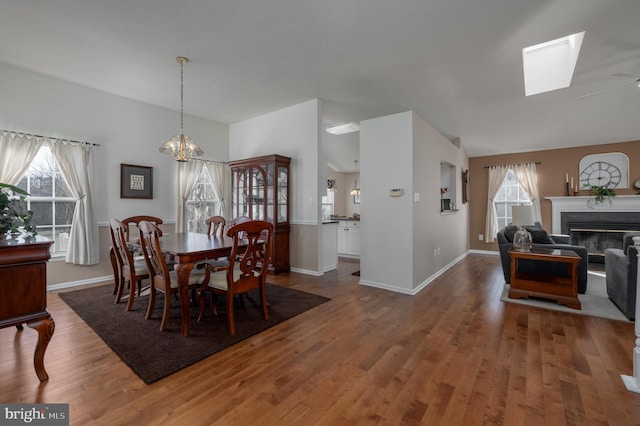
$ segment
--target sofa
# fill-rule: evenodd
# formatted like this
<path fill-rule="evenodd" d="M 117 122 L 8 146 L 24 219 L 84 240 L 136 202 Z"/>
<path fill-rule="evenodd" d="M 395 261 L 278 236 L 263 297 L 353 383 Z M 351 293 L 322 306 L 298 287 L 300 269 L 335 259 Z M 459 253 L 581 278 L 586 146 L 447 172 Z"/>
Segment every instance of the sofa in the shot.
<path fill-rule="evenodd" d="M 633 321 L 635 319 L 636 299 L 638 251 L 633 242 L 632 238 L 640 236 L 640 233 L 625 233 L 623 237 L 623 249 L 609 248 L 605 250 L 605 261 L 606 283 L 607 295 L 628 319 Z"/>
<path fill-rule="evenodd" d="M 534 248 L 551 249 L 572 250 L 578 254 L 581 258 L 578 265 L 578 293 L 585 294 L 587 287 L 588 255 L 586 247 L 573 245 L 569 244 L 569 236 L 563 235 L 556 235 L 548 234 L 538 223 L 533 226 L 527 226 L 526 228 L 531 234 Z M 506 283 L 510 283 L 511 273 L 511 260 L 509 255 L 509 251 L 513 246 L 513 236 L 519 227 L 512 225 L 507 225 L 498 231 L 497 237 L 504 276 Z M 544 272 L 549 275 L 566 276 L 568 272 L 566 263 L 554 262 L 546 262 Z M 538 272 L 540 267 L 540 262 L 533 260 L 523 259 L 518 262 L 519 270 L 525 272 Z"/>

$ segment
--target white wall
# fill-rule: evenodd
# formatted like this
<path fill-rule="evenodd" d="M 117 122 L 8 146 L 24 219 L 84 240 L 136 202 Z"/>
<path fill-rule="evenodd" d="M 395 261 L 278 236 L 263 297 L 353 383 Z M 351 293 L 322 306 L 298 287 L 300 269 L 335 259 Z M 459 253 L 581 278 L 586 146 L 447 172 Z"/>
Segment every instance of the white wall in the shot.
<path fill-rule="evenodd" d="M 468 168 L 468 157 L 465 151 L 452 143 L 419 117 L 414 115 L 413 126 L 414 148 L 413 157 L 413 167 L 414 191 L 420 193 L 420 202 L 413 202 L 413 288 L 417 289 L 426 284 L 431 278 L 469 250 L 469 204 L 462 204 L 462 169 Z M 460 211 L 453 213 L 440 213 L 440 196 L 441 178 L 440 165 L 443 161 L 456 167 L 454 178 L 449 186 L 456 184 L 455 192 L 450 188 L 450 195 L 455 194 L 452 200 Z M 439 250 L 438 256 L 434 258 L 434 250 Z"/>
<path fill-rule="evenodd" d="M 265 155 L 276 154 L 291 157 L 290 180 L 291 202 L 291 212 L 290 223 L 295 224 L 318 224 L 321 218 L 320 214 L 319 183 L 319 146 L 318 142 L 319 122 L 319 100 L 315 99 L 231 125 L 229 131 L 229 155 L 231 160 L 235 160 Z M 326 176 L 326 166 L 323 165 L 322 175 Z M 326 178 L 322 182 L 326 188 Z"/>
<path fill-rule="evenodd" d="M 468 205 L 462 205 L 460 199 L 455 202 L 461 206 L 461 211 L 443 216 L 440 211 L 440 161 L 447 161 L 459 169 L 469 163 L 466 154 L 411 111 L 361 122 L 360 139 L 362 209 L 364 213 L 361 220 L 361 283 L 411 294 L 418 291 L 439 273 L 468 250 Z M 400 197 L 389 197 L 390 188 L 401 188 L 405 194 Z M 440 246 L 440 255 L 435 258 L 433 252 Z M 414 201 L 414 193 L 419 193 L 419 201 Z"/>
<path fill-rule="evenodd" d="M 158 151 L 158 147 L 179 131 L 179 112 L 169 110 L 20 69 L 0 63 L 0 129 L 85 141 L 100 144 L 94 151 L 95 175 L 95 198 L 96 220 L 103 224 L 113 217 L 124 217 L 139 214 L 152 214 L 168 221 L 175 221 L 177 213 L 177 169 L 176 162 L 169 156 Z M 228 126 L 208 120 L 185 115 L 185 133 L 192 137 L 205 151 L 203 158 L 226 161 L 228 157 Z M 124 163 L 154 167 L 153 200 L 120 199 L 120 163 Z M 179 108 L 179 97 L 175 106 Z"/>
<path fill-rule="evenodd" d="M 360 141 L 361 212 L 361 283 L 408 292 L 412 289 L 412 261 L 411 252 L 413 235 L 412 222 L 412 195 L 413 190 L 412 163 L 413 143 L 412 112 L 405 112 L 361 122 Z M 389 197 L 390 188 L 402 188 L 405 192 L 405 196 L 393 198 Z"/>

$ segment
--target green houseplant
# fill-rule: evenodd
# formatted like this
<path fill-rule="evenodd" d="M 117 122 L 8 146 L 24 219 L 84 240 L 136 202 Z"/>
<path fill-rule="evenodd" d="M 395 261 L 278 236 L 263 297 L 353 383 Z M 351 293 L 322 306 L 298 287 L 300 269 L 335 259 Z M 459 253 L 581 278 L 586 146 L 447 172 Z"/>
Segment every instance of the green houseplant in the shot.
<path fill-rule="evenodd" d="M 588 185 L 584 185 L 590 192 L 593 197 L 595 204 L 603 204 L 606 200 L 611 204 L 611 199 L 616 196 L 615 190 L 606 186 Z"/>
<path fill-rule="evenodd" d="M 0 183 L 0 238 L 4 238 L 4 235 L 8 233 L 26 233 L 32 236 L 36 234 L 35 226 L 32 224 L 33 212 L 26 209 L 25 199 L 29 194 L 20 188 L 6 183 Z"/>

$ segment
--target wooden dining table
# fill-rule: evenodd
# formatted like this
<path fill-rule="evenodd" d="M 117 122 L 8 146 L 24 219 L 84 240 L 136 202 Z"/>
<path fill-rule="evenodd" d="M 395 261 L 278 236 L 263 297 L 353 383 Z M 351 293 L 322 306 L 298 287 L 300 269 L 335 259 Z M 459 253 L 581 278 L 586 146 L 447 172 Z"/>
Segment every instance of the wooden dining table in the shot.
<path fill-rule="evenodd" d="M 189 278 L 191 271 L 194 267 L 195 263 L 209 259 L 214 259 L 230 255 L 233 247 L 233 238 L 226 236 L 214 236 L 206 234 L 190 232 L 182 233 L 166 233 L 160 238 L 160 242 L 163 253 L 175 263 L 174 267 L 177 275 L 180 294 L 182 329 L 183 336 L 188 336 L 189 326 L 189 303 L 190 299 L 189 290 Z M 132 242 L 133 246 L 138 245 L 139 248 L 139 242 Z"/>

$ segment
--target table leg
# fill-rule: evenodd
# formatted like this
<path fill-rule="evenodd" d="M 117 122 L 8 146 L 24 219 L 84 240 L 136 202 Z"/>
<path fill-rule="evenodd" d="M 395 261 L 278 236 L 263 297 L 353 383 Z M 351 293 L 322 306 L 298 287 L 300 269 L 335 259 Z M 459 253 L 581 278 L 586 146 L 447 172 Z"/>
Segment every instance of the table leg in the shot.
<path fill-rule="evenodd" d="M 179 263 L 175 265 L 180 295 L 181 312 L 182 322 L 182 332 L 183 336 L 188 336 L 189 324 L 189 316 L 190 312 L 189 307 L 189 281 L 190 273 L 194 266 L 193 262 L 185 264 Z"/>
<path fill-rule="evenodd" d="M 27 323 L 28 327 L 35 329 L 39 335 L 34 355 L 34 365 L 37 376 L 41 382 L 47 381 L 49 377 L 44 367 L 44 356 L 46 349 L 55 329 L 55 324 L 52 317 L 48 317 L 31 323 Z"/>

